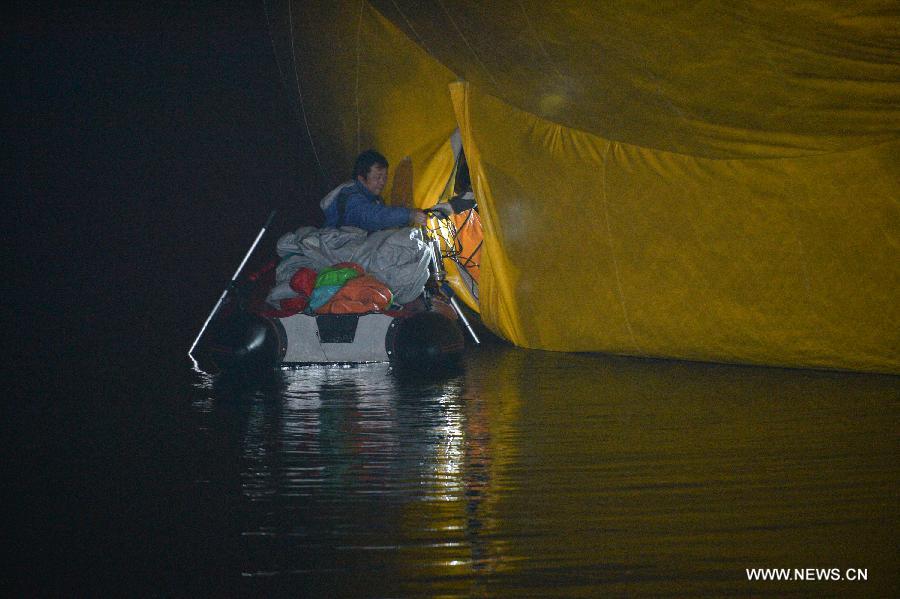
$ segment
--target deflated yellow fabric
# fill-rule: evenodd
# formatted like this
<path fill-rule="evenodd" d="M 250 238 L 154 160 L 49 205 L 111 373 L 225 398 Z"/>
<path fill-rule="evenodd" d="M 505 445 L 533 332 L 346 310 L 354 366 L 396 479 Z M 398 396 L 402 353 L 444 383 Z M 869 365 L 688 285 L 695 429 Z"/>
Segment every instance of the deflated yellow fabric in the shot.
<path fill-rule="evenodd" d="M 538 0 L 487 2 L 480 0 L 441 0 L 435 3 L 412 0 L 372 0 L 374 4 L 411 38 L 461 78 L 508 104 L 551 121 L 617 141 L 692 155 L 722 158 L 795 156 L 860 147 L 894 139 L 900 127 L 898 79 L 900 7 L 895 0 L 793 0 L 785 3 L 772 0 L 626 0 L 622 1 Z"/>
<path fill-rule="evenodd" d="M 526 347 L 767 364 L 819 366 L 897 371 L 898 273 L 897 163 L 900 147 L 897 141 L 845 152 L 781 159 L 710 160 L 620 144 L 560 126 L 515 109 L 459 83 L 452 89 L 486 234 L 479 296 L 485 322 L 506 338 Z"/>
<path fill-rule="evenodd" d="M 311 7 L 297 2 L 293 36 L 307 116 L 321 162 L 336 184 L 360 148 L 378 146 L 395 165 L 405 155 L 413 157 L 416 205 L 430 206 L 452 167 L 447 138 L 459 124 L 484 227 L 479 296 L 483 321 L 504 337 L 524 347 L 796 366 L 816 366 L 900 373 L 900 206 L 900 48 L 898 8 L 892 1 L 682 2 L 655 0 L 608 3 L 519 1 L 515 2 L 372 0 Z"/>
<path fill-rule="evenodd" d="M 456 127 L 446 84 L 456 76 L 428 56 L 368 3 L 357 1 L 338 2 L 291 2 L 287 22 L 293 35 L 289 46 L 283 50 L 286 80 L 299 81 L 298 92 L 304 128 L 308 128 L 309 139 L 324 178 L 326 190 L 350 178 L 355 157 L 362 149 L 377 148 L 395 168 L 407 155 L 412 160 L 414 201 L 419 207 L 433 205 L 443 189 L 453 166 L 454 158 L 449 139 Z M 392 176 L 383 195 L 391 199 Z"/>

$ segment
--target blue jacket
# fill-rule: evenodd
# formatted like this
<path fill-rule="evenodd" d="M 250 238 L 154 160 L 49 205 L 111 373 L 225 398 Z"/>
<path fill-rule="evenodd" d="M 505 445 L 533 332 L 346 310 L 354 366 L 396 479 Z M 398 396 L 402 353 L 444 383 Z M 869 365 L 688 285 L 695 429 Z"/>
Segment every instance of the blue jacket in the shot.
<path fill-rule="evenodd" d="M 371 232 L 388 228 L 404 226 L 408 225 L 411 217 L 411 211 L 404 207 L 393 207 L 385 206 L 381 198 L 373 194 L 357 179 L 353 184 L 348 186 L 341 190 L 336 198 L 324 209 L 325 215 L 325 227 L 335 227 L 344 225 L 357 227 Z M 345 205 L 343 222 L 339 224 L 339 205 L 343 201 Z"/>

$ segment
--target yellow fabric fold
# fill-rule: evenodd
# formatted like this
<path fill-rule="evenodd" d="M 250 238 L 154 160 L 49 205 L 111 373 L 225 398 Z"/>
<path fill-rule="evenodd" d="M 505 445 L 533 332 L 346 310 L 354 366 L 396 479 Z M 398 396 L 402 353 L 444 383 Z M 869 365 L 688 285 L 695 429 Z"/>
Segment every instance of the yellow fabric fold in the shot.
<path fill-rule="evenodd" d="M 635 355 L 779 365 L 828 367 L 897 372 L 900 368 L 898 349 L 898 232 L 898 180 L 895 173 L 900 143 L 890 142 L 848 151 L 793 158 L 724 160 L 693 157 L 617 143 L 552 123 L 516 109 L 465 84 L 453 84 L 452 93 L 486 230 L 481 291 L 482 316 L 489 326 L 518 345 L 552 350 L 601 351 Z"/>
<path fill-rule="evenodd" d="M 367 2 L 344 1 L 329 4 L 294 2 L 290 23 L 294 26 L 289 68 L 300 79 L 299 92 L 307 138 L 321 165 L 327 190 L 349 178 L 356 155 L 363 150 L 374 147 L 387 157 L 393 169 L 407 156 L 411 158 L 414 203 L 421 208 L 434 204 L 452 169 L 453 158 L 448 141 L 456 126 L 446 87 L 456 76 L 426 54 Z M 392 175 L 383 195 L 390 201 L 393 181 Z"/>

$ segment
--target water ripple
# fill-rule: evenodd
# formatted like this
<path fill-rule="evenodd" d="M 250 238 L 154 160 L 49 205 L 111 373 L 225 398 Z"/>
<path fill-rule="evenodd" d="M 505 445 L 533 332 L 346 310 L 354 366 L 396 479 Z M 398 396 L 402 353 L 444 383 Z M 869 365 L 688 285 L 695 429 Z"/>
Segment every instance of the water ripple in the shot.
<path fill-rule="evenodd" d="M 896 378 L 681 363 L 485 348 L 475 351 L 462 374 L 445 381 L 410 381 L 394 377 L 386 365 L 282 371 L 271 387 L 235 398 L 214 390 L 193 405 L 204 436 L 225 435 L 238 450 L 240 570 L 251 594 L 290 590 L 309 595 L 592 596 L 612 594 L 691 595 L 759 594 L 775 590 L 747 583 L 744 567 L 867 567 L 889 580 L 895 570 L 890 558 L 897 534 L 897 410 L 900 387 Z M 872 578 L 865 590 L 882 589 Z"/>

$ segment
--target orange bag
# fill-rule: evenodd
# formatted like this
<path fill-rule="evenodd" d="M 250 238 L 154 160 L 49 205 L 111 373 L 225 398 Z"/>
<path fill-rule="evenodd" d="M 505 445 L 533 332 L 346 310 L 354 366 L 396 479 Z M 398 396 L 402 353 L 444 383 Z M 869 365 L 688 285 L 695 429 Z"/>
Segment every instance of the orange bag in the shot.
<path fill-rule="evenodd" d="M 392 294 L 389 288 L 372 275 L 365 275 L 347 281 L 335 295 L 325 304 L 315 311 L 319 314 L 357 314 L 385 310 L 392 304 Z"/>
<path fill-rule="evenodd" d="M 457 229 L 457 239 L 461 247 L 460 254 L 460 261 L 466 268 L 476 282 L 479 280 L 481 259 L 480 252 L 482 248 L 483 234 L 482 225 L 477 211 L 471 210 L 458 214 L 454 214 L 452 218 Z"/>

